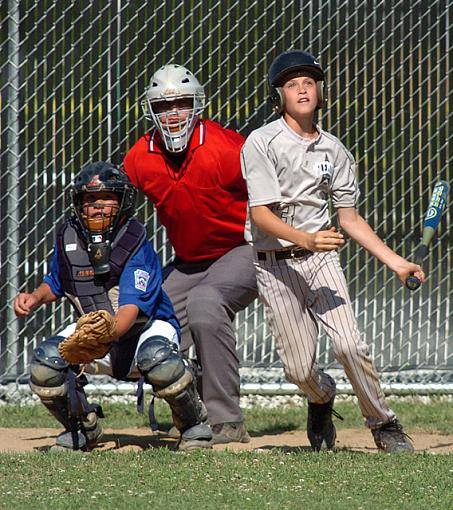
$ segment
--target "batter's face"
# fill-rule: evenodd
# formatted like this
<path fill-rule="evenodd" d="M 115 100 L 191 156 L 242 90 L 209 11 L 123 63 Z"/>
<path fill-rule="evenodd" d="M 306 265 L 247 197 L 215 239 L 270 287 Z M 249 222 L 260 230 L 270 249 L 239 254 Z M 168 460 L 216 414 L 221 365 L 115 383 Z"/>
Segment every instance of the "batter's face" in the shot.
<path fill-rule="evenodd" d="M 157 101 L 152 103 L 153 112 L 157 115 L 163 127 L 167 127 L 172 132 L 179 132 L 183 127 L 186 120 L 193 110 L 193 98 L 179 98 L 168 101 Z"/>
<path fill-rule="evenodd" d="M 285 114 L 296 120 L 304 118 L 312 117 L 317 107 L 318 102 L 316 81 L 310 75 L 302 75 L 292 77 L 285 82 L 282 88 L 285 99 Z"/>

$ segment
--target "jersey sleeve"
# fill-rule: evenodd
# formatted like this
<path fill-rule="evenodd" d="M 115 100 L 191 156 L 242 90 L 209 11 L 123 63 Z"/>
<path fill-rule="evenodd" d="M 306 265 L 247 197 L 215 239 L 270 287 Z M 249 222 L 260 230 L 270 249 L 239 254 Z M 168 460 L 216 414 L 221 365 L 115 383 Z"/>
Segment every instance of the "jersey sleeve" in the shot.
<path fill-rule="evenodd" d="M 60 297 L 64 295 L 64 294 L 59 274 L 58 251 L 58 247 L 56 242 L 53 249 L 53 254 L 50 263 L 50 271 L 43 279 L 43 283 L 48 284 L 51 290 L 56 297 Z"/>
<path fill-rule="evenodd" d="M 123 167 L 131 182 L 137 187 L 139 183 L 138 182 L 135 165 L 135 156 L 137 149 L 136 144 L 130 148 L 123 160 Z"/>
<path fill-rule="evenodd" d="M 357 203 L 360 193 L 358 186 L 356 174 L 356 165 L 352 154 L 345 148 L 341 146 L 335 162 L 335 171 L 331 191 L 332 201 L 335 208 L 355 207 Z"/>
<path fill-rule="evenodd" d="M 130 304 L 136 305 L 146 316 L 150 317 L 161 298 L 162 290 L 161 268 L 159 260 L 149 241 L 145 241 L 135 254 L 127 262 L 120 277 L 119 286 L 119 306 Z"/>
<path fill-rule="evenodd" d="M 242 174 L 246 182 L 250 207 L 271 204 L 281 201 L 281 192 L 275 167 L 268 155 L 266 141 L 252 133 L 246 141 L 241 151 L 241 164 Z"/>
<path fill-rule="evenodd" d="M 222 166 L 222 179 L 228 184 L 225 188 L 233 192 L 238 190 L 246 196 L 247 192 L 246 183 L 241 170 L 240 153 L 245 140 L 241 135 L 233 131 L 224 129 L 228 135 L 225 140 L 228 142 L 228 148 L 226 152 L 224 148 L 226 144 L 222 144 L 222 154 L 219 158 L 219 162 Z"/>

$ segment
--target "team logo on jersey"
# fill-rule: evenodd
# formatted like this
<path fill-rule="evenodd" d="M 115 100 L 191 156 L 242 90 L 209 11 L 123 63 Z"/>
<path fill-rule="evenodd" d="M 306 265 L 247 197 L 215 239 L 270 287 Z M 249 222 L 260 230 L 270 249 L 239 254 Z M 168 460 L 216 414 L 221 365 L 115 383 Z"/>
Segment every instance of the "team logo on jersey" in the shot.
<path fill-rule="evenodd" d="M 143 270 L 138 269 L 134 271 L 135 287 L 137 290 L 146 291 L 148 282 L 150 277 L 149 273 Z"/>
<path fill-rule="evenodd" d="M 325 161 L 315 164 L 314 167 L 316 174 L 320 179 L 319 184 L 319 188 L 326 193 L 330 190 L 332 178 L 334 170 L 334 166 L 328 159 L 327 154 L 325 157 Z"/>

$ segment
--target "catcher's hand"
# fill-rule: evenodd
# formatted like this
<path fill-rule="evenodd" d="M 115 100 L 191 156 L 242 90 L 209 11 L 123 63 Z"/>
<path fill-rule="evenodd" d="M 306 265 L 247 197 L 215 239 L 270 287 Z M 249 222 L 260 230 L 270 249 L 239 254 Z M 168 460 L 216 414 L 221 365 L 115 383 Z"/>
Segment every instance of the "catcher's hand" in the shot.
<path fill-rule="evenodd" d="M 80 364 L 89 363 L 96 359 L 103 358 L 109 351 L 116 332 L 115 319 L 110 313 L 104 310 L 97 310 L 81 316 L 77 322 L 75 331 L 62 342 L 58 346 L 59 352 L 62 358 L 70 364 Z"/>

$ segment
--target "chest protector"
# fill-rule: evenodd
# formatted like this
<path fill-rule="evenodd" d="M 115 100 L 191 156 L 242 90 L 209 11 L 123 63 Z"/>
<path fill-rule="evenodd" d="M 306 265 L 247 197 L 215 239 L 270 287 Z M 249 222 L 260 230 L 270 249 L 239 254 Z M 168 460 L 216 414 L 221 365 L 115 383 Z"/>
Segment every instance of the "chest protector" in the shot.
<path fill-rule="evenodd" d="M 79 314 L 104 309 L 114 314 L 112 303 L 109 297 L 108 291 L 118 286 L 120 277 L 126 263 L 134 254 L 145 239 L 146 233 L 144 226 L 135 219 L 131 219 L 128 223 L 121 228 L 112 244 L 109 260 L 110 272 L 100 277 L 94 275 L 94 270 L 88 255 L 85 241 L 79 236 L 77 231 L 70 221 L 65 222 L 57 233 L 57 242 L 59 258 L 60 277 L 63 291 Z"/>

